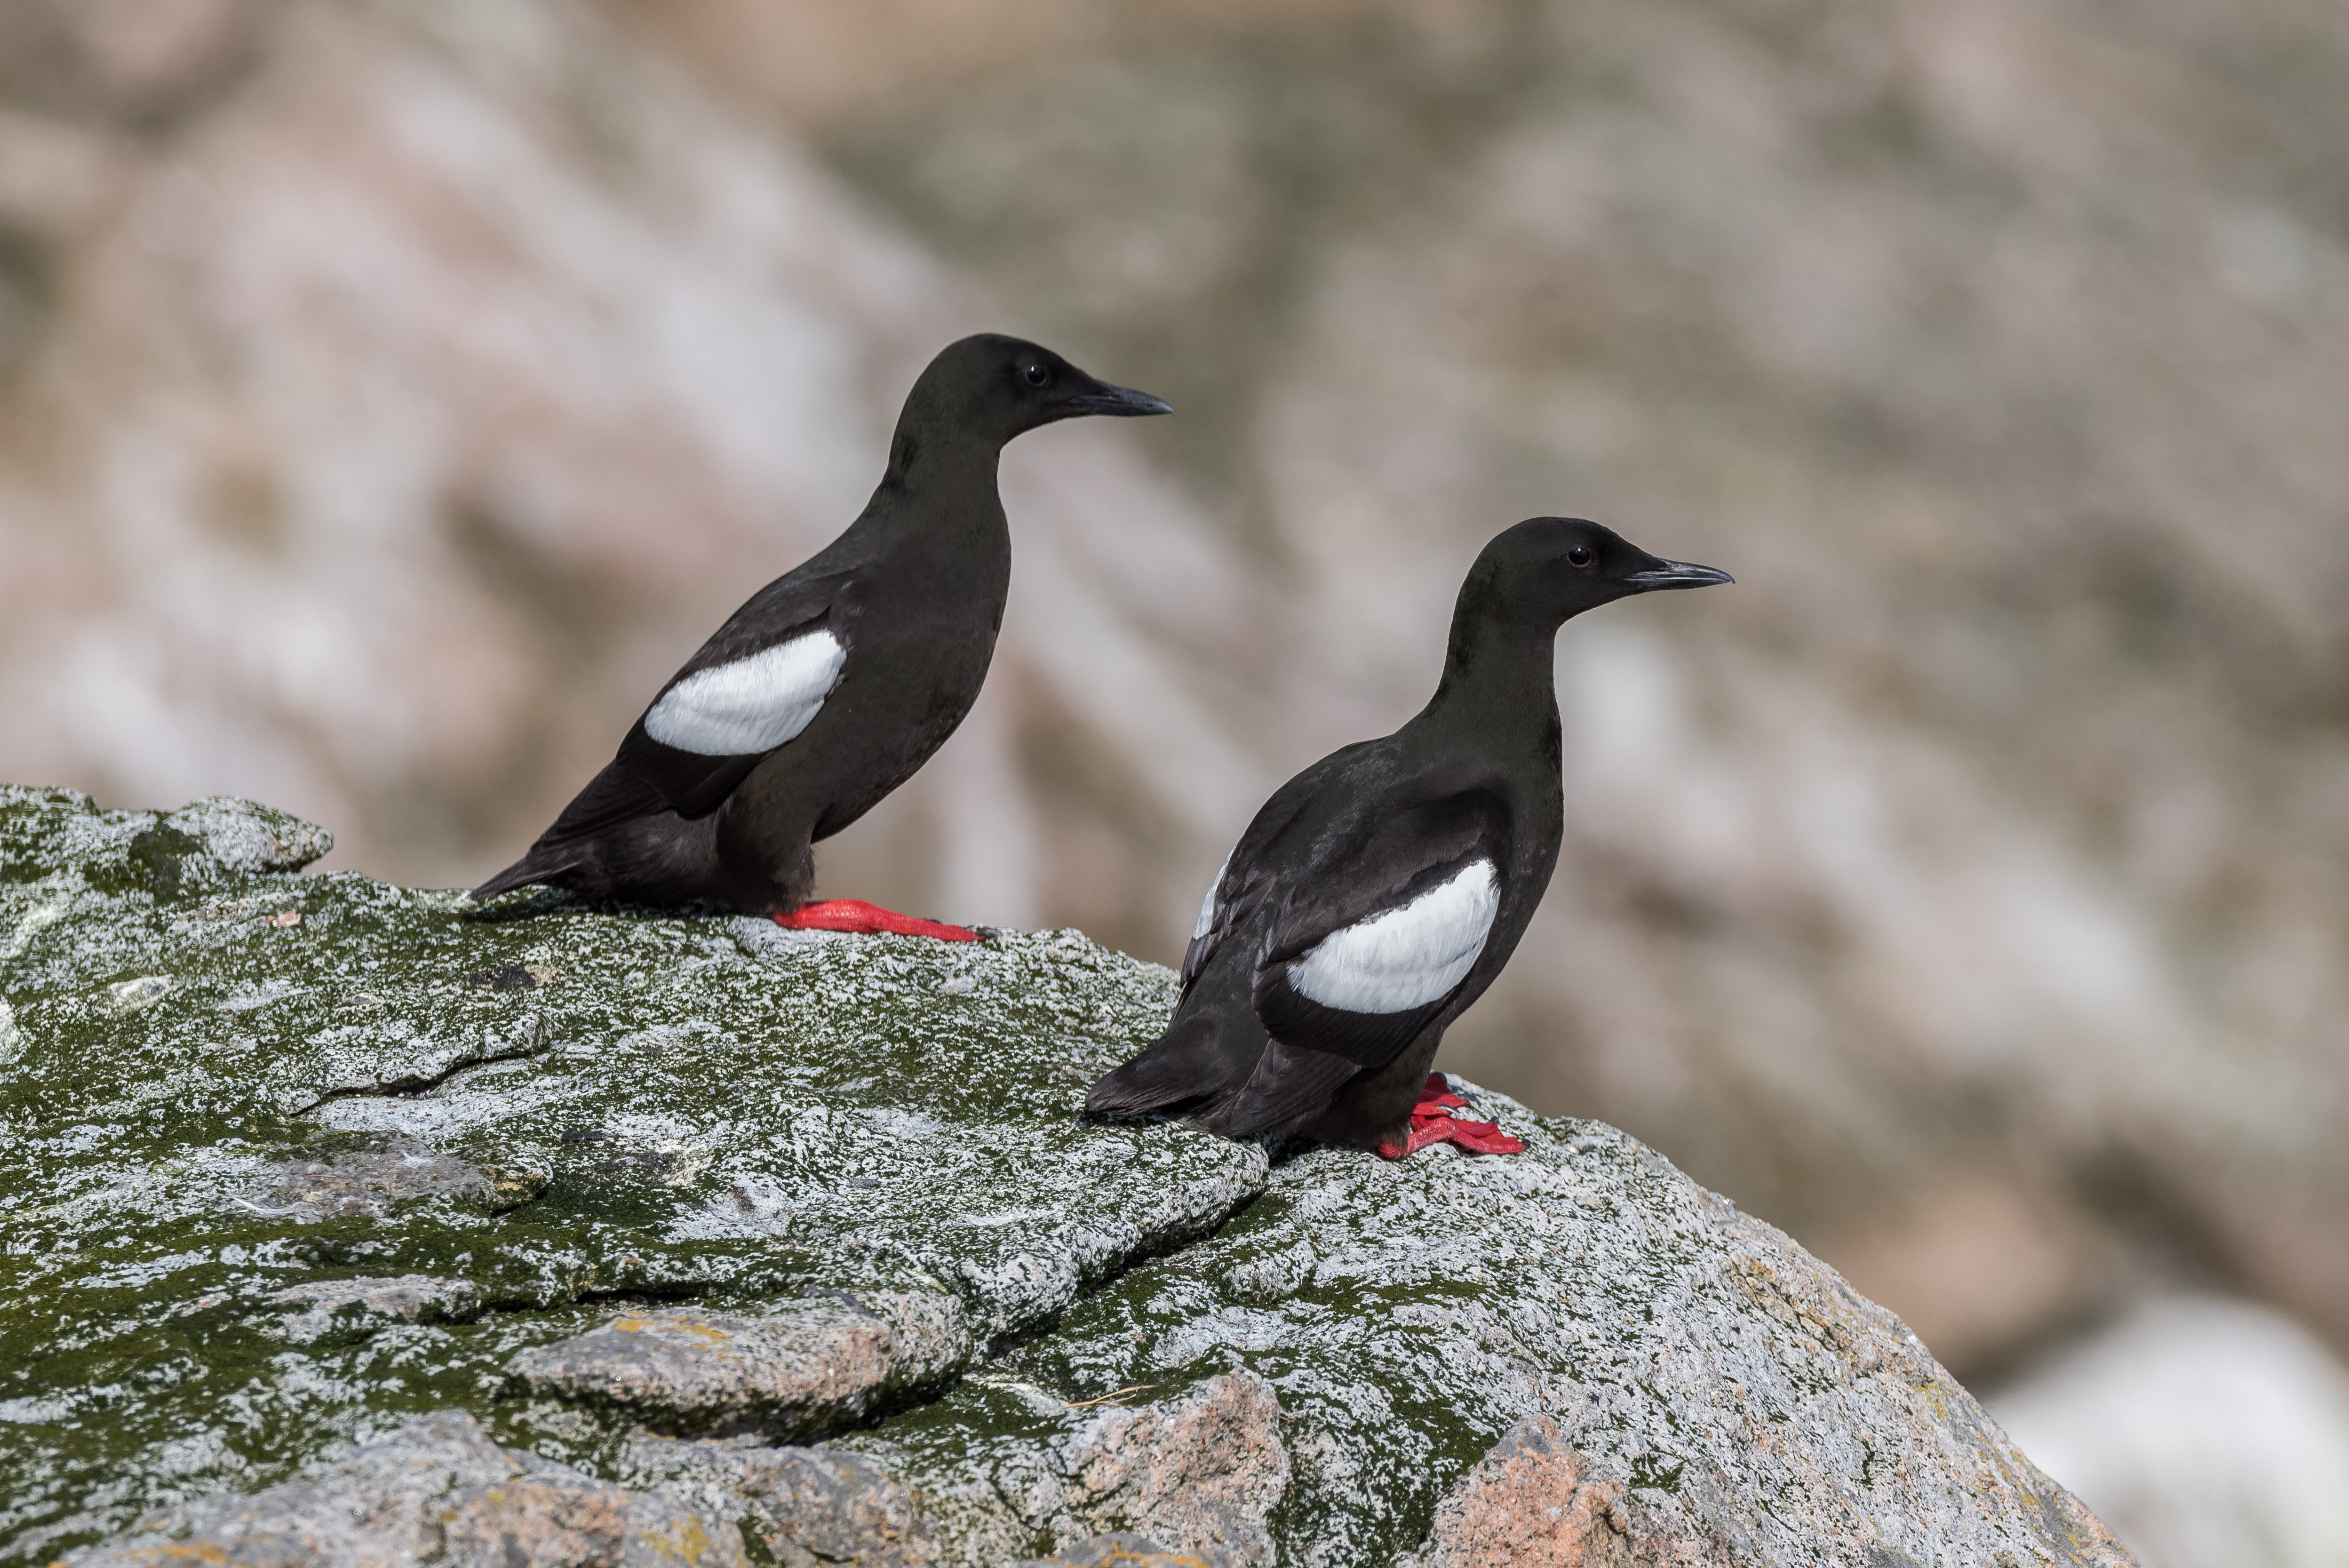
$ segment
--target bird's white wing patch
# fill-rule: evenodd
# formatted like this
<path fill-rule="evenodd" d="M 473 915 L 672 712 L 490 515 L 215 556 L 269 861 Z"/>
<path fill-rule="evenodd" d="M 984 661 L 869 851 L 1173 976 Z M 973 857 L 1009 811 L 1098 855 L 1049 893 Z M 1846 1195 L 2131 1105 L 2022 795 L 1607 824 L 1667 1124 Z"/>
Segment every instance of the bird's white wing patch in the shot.
<path fill-rule="evenodd" d="M 1498 891 L 1494 863 L 1479 858 L 1445 882 L 1406 903 L 1333 933 L 1288 967 L 1288 982 L 1296 991 L 1323 1006 L 1360 1013 L 1396 1013 L 1423 1006 L 1444 995 L 1464 978 L 1483 949 L 1497 911 Z"/>
<path fill-rule="evenodd" d="M 1196 943 L 1213 928 L 1222 882 L 1229 866 L 1231 856 L 1228 854 L 1211 881 L 1202 903 L 1190 940 Z"/>
<path fill-rule="evenodd" d="M 704 756 L 746 756 L 767 751 L 795 738 L 813 720 L 836 683 L 845 660 L 845 648 L 831 632 L 816 631 L 747 657 L 695 673 L 668 690 L 645 717 L 645 728 L 651 739 L 671 748 Z"/>

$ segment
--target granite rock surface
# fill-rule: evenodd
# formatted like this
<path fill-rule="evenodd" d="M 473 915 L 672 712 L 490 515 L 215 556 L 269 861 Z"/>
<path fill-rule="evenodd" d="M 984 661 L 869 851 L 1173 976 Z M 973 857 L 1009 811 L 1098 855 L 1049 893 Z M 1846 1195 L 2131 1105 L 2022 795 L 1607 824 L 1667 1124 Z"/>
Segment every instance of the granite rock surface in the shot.
<path fill-rule="evenodd" d="M 219 800 L 174 814 L 106 812 L 67 790 L 0 790 L 0 1565 L 136 1563 L 998 1564 L 1024 1561 L 1256 1564 L 2127 1563 L 2094 1517 L 2034 1468 L 1905 1327 L 1801 1250 L 1619 1133 L 1469 1091 L 1529 1148 L 1513 1160 L 1258 1149 L 1169 1127 L 1081 1121 L 1084 1086 L 1153 1035 L 1171 1002 L 1171 975 L 1061 931 L 960 944 L 784 934 L 762 922 L 587 907 L 540 894 L 479 909 L 452 895 L 295 871 L 326 836 L 267 809 Z"/>

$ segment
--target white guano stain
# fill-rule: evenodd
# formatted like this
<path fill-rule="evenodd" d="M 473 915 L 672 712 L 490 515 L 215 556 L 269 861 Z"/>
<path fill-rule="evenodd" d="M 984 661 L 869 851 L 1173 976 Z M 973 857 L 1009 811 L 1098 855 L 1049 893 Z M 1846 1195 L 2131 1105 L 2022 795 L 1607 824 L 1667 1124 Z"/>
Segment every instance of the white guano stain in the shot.
<path fill-rule="evenodd" d="M 1409 903 L 1333 933 L 1288 968 L 1288 982 L 1298 992 L 1321 1006 L 1351 1012 L 1390 1014 L 1426 1006 L 1445 995 L 1464 979 L 1481 954 L 1498 908 L 1497 881 L 1493 862 L 1480 858 L 1442 884 Z"/>
<path fill-rule="evenodd" d="M 174 988 L 175 981 L 169 975 L 148 975 L 137 977 L 116 984 L 108 988 L 115 1006 L 119 1010 L 135 1011 L 153 1005 Z"/>
<path fill-rule="evenodd" d="M 674 748 L 705 756 L 748 756 L 768 751 L 794 738 L 812 722 L 836 685 L 845 661 L 845 648 L 833 634 L 820 630 L 732 663 L 700 671 L 670 687 L 645 717 L 646 732 L 656 741 Z"/>
<path fill-rule="evenodd" d="M 61 919 L 64 912 L 60 905 L 50 903 L 37 906 L 26 913 L 18 922 L 5 950 L 0 950 L 0 961 L 13 961 L 24 954 L 35 934 Z"/>

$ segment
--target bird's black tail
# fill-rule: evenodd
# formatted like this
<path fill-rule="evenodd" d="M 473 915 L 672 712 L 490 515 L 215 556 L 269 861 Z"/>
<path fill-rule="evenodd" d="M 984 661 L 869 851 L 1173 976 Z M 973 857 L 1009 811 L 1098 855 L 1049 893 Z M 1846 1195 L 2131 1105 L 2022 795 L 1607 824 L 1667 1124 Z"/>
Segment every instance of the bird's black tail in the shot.
<path fill-rule="evenodd" d="M 1198 1108 L 1188 1119 L 1202 1130 L 1236 1139 L 1290 1131 L 1296 1124 L 1326 1108 L 1334 1094 L 1362 1070 L 1355 1062 L 1330 1052 L 1287 1045 L 1275 1039 L 1268 1044 L 1251 1075 L 1230 1091 Z"/>
<path fill-rule="evenodd" d="M 1160 1038 L 1140 1055 L 1100 1078 L 1087 1096 L 1086 1109 L 1091 1114 L 1123 1117 L 1183 1113 L 1227 1095 L 1247 1082 L 1266 1041 L 1259 1031 L 1251 1038 L 1240 1038 L 1221 1009 L 1200 1007 L 1181 1010 Z"/>
<path fill-rule="evenodd" d="M 470 896 L 478 902 L 533 883 L 550 882 L 577 865 L 586 856 L 586 846 L 574 844 L 553 850 L 536 846 L 521 860 L 471 891 Z"/>

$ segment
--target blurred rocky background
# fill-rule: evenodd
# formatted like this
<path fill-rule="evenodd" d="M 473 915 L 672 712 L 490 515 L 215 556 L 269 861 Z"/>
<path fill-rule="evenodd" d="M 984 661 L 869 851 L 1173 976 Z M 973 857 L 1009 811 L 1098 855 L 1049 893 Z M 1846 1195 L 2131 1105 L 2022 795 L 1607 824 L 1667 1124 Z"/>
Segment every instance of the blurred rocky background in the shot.
<path fill-rule="evenodd" d="M 1018 564 L 1003 649 L 974 718 L 916 783 L 826 850 L 823 888 L 999 924 L 1065 924 L 1171 962 L 1211 870 L 1265 791 L 1334 744 L 1393 727 L 1431 690 L 1452 592 L 1482 539 L 1537 511 L 1599 516 L 1651 549 L 1733 571 L 1735 590 L 1611 607 L 1560 637 L 1571 822 L 1562 871 L 1524 951 L 1445 1059 L 1547 1109 L 1608 1119 L 1809 1244 L 1894 1308 L 2157 1568 L 2220 1568 L 2250 1520 L 2278 1565 L 2349 1564 L 2349 13 L 2329 0 L 0 0 L 0 774 L 143 806 L 241 792 L 334 826 L 337 865 L 418 882 L 471 882 L 510 860 L 595 768 L 663 676 L 747 593 L 843 526 L 876 480 L 896 402 L 931 351 L 965 330 L 1016 330 L 1177 404 L 1178 420 L 1042 431 L 1006 457 Z"/>

